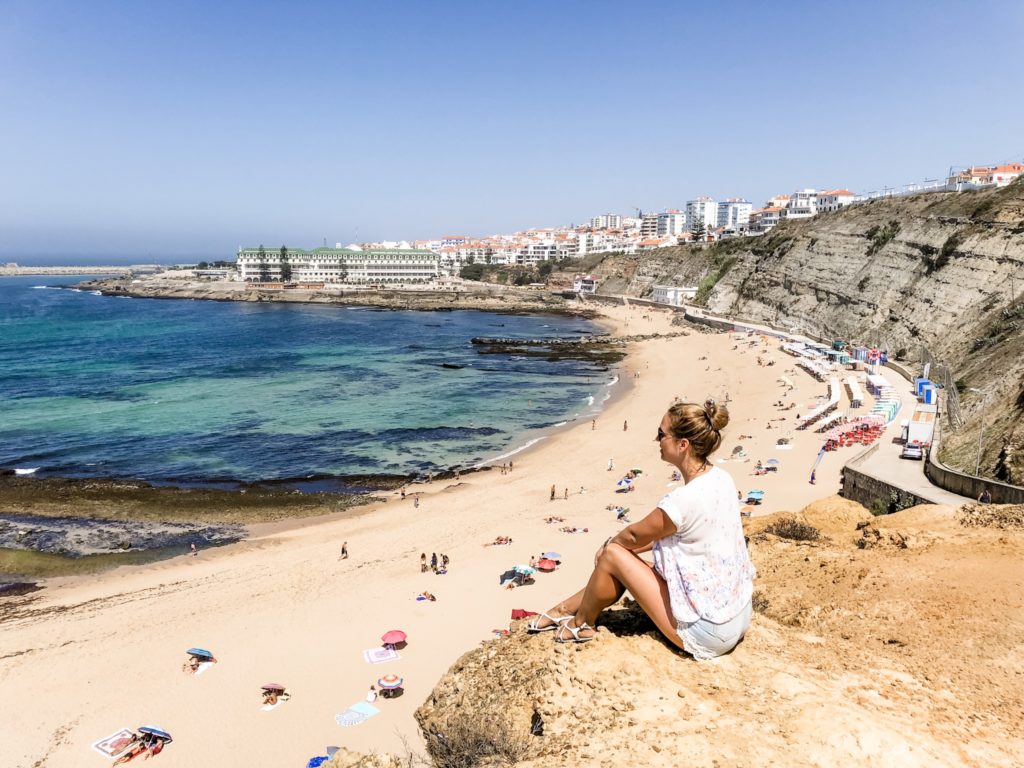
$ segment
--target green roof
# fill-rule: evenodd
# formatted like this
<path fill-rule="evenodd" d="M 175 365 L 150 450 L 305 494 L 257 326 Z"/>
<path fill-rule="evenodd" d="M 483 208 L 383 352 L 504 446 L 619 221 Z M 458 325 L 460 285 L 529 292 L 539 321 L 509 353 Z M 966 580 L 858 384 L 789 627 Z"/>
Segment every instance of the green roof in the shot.
<path fill-rule="evenodd" d="M 288 254 L 302 255 L 311 254 L 340 255 L 350 255 L 370 253 L 422 254 L 438 255 L 432 251 L 421 249 L 377 249 L 355 250 L 344 248 L 327 248 L 319 247 L 308 251 L 303 249 L 287 247 Z M 265 253 L 280 253 L 280 247 L 271 247 L 263 246 Z M 258 251 L 260 246 L 242 248 L 241 251 Z"/>

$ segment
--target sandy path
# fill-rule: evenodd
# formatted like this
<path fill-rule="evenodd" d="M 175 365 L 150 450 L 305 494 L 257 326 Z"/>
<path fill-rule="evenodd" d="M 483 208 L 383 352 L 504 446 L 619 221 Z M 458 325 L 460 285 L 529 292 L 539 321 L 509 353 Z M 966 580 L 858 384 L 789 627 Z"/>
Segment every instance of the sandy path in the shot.
<path fill-rule="evenodd" d="M 667 491 L 671 469 L 659 463 L 653 433 L 673 396 L 731 398 L 732 420 L 718 458 L 727 458 L 743 433 L 749 462 L 721 462 L 743 491 L 756 487 L 768 491 L 760 512 L 794 509 L 837 490 L 840 465 L 852 454 L 828 454 L 812 487 L 806 477 L 821 440 L 817 434 L 797 432 L 792 451 L 769 449 L 786 430 L 763 428 L 783 390 L 775 380 L 789 366 L 789 358 L 772 348 L 775 367 L 758 367 L 754 347 L 734 348 L 731 336 L 694 334 L 687 337 L 637 343 L 619 373 L 633 388 L 609 405 L 596 424 L 573 424 L 514 459 L 515 471 L 503 476 L 496 470 L 426 487 L 419 509 L 397 496 L 355 517 L 327 518 L 285 530 L 267 529 L 246 543 L 152 565 L 123 568 L 97 579 L 56 582 L 22 615 L 6 621 L 0 634 L 0 678 L 5 694 L 0 709 L 0 765 L 29 767 L 45 756 L 45 768 L 103 764 L 88 745 L 123 726 L 157 724 L 174 734 L 176 742 L 157 758 L 161 766 L 234 765 L 299 765 L 330 743 L 363 750 L 401 751 L 402 737 L 419 747 L 412 713 L 455 659 L 507 622 L 511 608 L 541 610 L 582 585 L 598 543 L 619 527 L 605 505 L 622 502 L 637 520 Z M 340 728 L 333 716 L 361 698 L 378 676 L 392 672 L 406 677 L 405 696 L 377 703 L 382 713 L 357 727 Z M 538 575 L 537 584 L 509 591 L 498 588 L 498 573 L 549 548 L 562 552 L 564 565 L 556 574 Z M 644 309 L 610 308 L 607 317 L 626 334 L 669 330 L 669 315 Z M 399 661 L 369 666 L 360 651 L 378 645 L 382 632 L 401 627 L 411 638 Z M 193 644 L 213 649 L 221 662 L 197 678 L 179 672 L 185 649 Z M 273 680 L 287 685 L 294 697 L 270 713 L 259 710 L 259 684 Z M 436 552 L 452 557 L 448 575 L 420 574 L 419 555 Z M 791 374 L 801 406 L 826 390 L 801 372 Z M 633 466 L 645 469 L 635 493 L 613 493 L 622 471 Z M 773 456 L 783 463 L 779 473 L 751 478 L 754 460 Z M 568 535 L 542 520 L 556 514 L 591 533 Z M 482 547 L 500 533 L 514 538 L 511 546 Z M 426 588 L 438 596 L 437 603 L 416 603 L 414 596 Z M 338 561 L 341 541 L 348 540 L 351 559 Z M 547 491 L 555 482 L 560 499 L 550 503 Z M 605 471 L 611 457 L 617 471 Z"/>

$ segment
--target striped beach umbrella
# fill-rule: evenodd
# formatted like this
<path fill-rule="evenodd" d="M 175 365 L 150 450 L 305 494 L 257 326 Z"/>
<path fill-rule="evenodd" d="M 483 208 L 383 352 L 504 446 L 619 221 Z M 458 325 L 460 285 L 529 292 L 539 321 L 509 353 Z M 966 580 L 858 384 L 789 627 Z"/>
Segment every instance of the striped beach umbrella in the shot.
<path fill-rule="evenodd" d="M 379 678 L 377 682 L 379 687 L 386 690 L 394 689 L 402 687 L 404 683 L 404 679 L 398 675 L 390 674 Z"/>

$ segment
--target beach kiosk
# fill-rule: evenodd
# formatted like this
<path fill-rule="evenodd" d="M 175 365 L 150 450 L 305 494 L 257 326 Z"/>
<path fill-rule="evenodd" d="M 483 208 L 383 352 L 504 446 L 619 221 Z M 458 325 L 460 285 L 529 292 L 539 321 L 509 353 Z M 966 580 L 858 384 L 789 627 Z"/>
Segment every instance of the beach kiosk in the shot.
<path fill-rule="evenodd" d="M 937 405 L 938 401 L 938 389 L 930 382 L 922 388 L 921 397 L 921 402 L 928 405 Z"/>

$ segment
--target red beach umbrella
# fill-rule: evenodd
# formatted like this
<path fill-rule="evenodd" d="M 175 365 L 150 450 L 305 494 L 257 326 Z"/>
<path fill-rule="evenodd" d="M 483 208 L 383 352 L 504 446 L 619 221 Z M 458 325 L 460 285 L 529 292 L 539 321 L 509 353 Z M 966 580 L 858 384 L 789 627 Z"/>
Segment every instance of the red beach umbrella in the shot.
<path fill-rule="evenodd" d="M 405 642 L 407 638 L 407 634 L 400 630 L 390 630 L 381 637 L 382 642 L 386 644 L 395 644 Z"/>
<path fill-rule="evenodd" d="M 556 570 L 557 564 L 553 560 L 549 559 L 542 559 L 537 563 L 537 567 L 539 571 L 546 572 L 550 572 Z"/>

